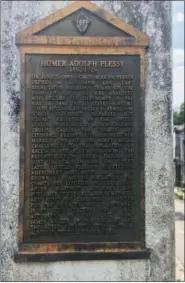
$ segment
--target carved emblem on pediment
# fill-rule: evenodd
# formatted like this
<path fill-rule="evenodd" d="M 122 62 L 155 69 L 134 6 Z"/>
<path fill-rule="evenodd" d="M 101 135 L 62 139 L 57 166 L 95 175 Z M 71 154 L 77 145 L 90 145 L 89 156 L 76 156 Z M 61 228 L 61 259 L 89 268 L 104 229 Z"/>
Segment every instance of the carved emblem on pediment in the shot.
<path fill-rule="evenodd" d="M 84 14 L 80 14 L 74 22 L 75 25 L 78 31 L 82 34 L 84 34 L 87 30 L 91 22 L 89 18 L 83 13 Z"/>

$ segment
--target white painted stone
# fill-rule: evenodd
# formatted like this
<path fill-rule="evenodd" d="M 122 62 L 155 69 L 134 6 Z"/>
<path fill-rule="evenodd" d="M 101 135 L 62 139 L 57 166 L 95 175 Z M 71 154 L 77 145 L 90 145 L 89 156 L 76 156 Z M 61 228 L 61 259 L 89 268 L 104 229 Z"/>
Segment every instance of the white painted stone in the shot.
<path fill-rule="evenodd" d="M 8 281 L 174 281 L 174 213 L 173 190 L 173 169 L 172 132 L 171 53 L 171 1 L 115 1 L 115 6 L 110 5 L 110 1 L 97 1 L 97 5 L 102 5 L 105 9 L 112 10 L 122 19 L 131 24 L 136 28 L 146 32 L 150 39 L 150 46 L 148 52 L 148 68 L 146 84 L 146 108 L 145 112 L 146 130 L 145 134 L 146 186 L 146 246 L 151 249 L 151 260 L 113 261 L 96 261 L 41 263 L 18 264 L 13 261 L 13 255 L 17 249 L 18 195 L 19 169 L 19 127 L 14 112 L 16 101 L 11 98 L 19 91 L 20 61 L 19 52 L 15 44 L 15 36 L 18 32 L 67 4 L 67 1 L 1 1 L 2 20 L 1 35 L 2 42 L 1 57 L 2 70 L 1 75 L 1 191 L 1 221 L 1 239 L 2 243 L 1 258 L 1 281 Z"/>

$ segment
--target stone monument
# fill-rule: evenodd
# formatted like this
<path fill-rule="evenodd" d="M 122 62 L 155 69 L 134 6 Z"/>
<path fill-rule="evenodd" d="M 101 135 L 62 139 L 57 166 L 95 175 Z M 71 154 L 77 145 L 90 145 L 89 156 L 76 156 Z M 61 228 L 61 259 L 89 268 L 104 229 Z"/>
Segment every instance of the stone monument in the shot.
<path fill-rule="evenodd" d="M 170 3 L 164 1 L 163 19 L 159 17 L 161 26 L 157 28 L 154 16 L 155 3 L 127 3 L 119 1 L 112 6 L 109 2 L 99 4 L 106 4 L 105 9 L 88 1 L 76 1 L 40 20 L 22 30 L 17 24 L 14 32 L 17 56 L 20 61 L 20 73 L 15 71 L 14 85 L 8 85 L 8 68 L 13 68 L 6 59 L 6 36 L 7 14 L 14 6 L 15 1 L 8 3 L 4 0 L 3 53 L 3 100 L 5 104 L 2 129 L 11 122 L 12 126 L 2 140 L 4 155 L 2 173 L 3 186 L 2 211 L 2 220 L 4 248 L 2 250 L 2 278 L 8 280 L 121 280 L 136 281 L 161 280 L 165 281 L 174 279 L 174 238 L 172 166 L 171 99 L 170 42 L 171 30 L 169 21 Z M 20 145 L 14 146 L 17 155 L 8 157 L 8 150 L 11 146 L 12 138 L 17 139 L 19 134 L 14 126 L 19 122 L 20 128 Z M 11 188 L 6 171 L 8 164 L 14 173 L 13 193 L 6 197 Z M 7 161 L 13 158 L 17 165 L 13 169 Z M 140 21 L 135 27 L 133 23 L 134 16 L 140 16 Z M 119 17 L 105 10 L 118 9 Z M 16 10 L 15 22 L 20 23 L 19 11 Z M 162 41 L 162 37 L 157 39 L 164 31 L 166 40 Z M 20 97 L 16 94 L 20 79 Z M 151 22 L 153 26 L 153 35 L 148 29 Z M 31 1 L 31 9 L 39 5 Z M 7 45 L 11 53 L 15 47 Z M 15 60 L 13 54 L 8 60 Z M 52 3 L 48 2 L 48 8 L 52 7 Z M 7 102 L 11 111 L 7 112 Z M 160 51 L 155 54 L 157 45 Z M 19 174 L 19 194 L 18 191 L 18 172 Z M 145 22 L 145 33 L 138 30 L 143 30 Z M 149 13 L 149 8 L 153 9 L 153 13 Z M 25 5 L 19 4 L 21 10 Z M 35 271 L 30 274 L 30 268 Z M 160 116 L 163 121 L 159 123 Z"/>

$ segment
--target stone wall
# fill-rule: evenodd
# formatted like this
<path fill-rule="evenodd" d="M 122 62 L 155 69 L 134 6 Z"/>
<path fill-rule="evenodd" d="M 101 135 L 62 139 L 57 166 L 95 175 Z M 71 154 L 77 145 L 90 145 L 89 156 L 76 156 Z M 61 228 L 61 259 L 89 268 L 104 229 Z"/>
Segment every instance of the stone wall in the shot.
<path fill-rule="evenodd" d="M 146 190 L 146 246 L 151 249 L 151 260 L 132 260 L 73 262 L 37 263 L 15 263 L 12 259 L 17 248 L 18 230 L 18 194 L 19 172 L 19 98 L 20 88 L 19 84 L 20 74 L 20 59 L 18 49 L 15 45 L 15 34 L 58 9 L 67 5 L 67 1 L 1 1 L 1 20 L 2 24 L 1 31 L 2 48 L 1 61 L 2 70 L 1 77 L 1 159 L 1 234 L 2 245 L 1 254 L 1 281 L 8 281 L 84 281 L 174 281 L 174 220 L 172 144 L 172 93 L 171 54 L 171 1 L 97 1 L 97 4 L 102 6 L 139 30 L 146 32 L 149 36 L 150 44 L 147 55 L 147 61 L 148 67 L 146 83 L 145 118 L 146 123 L 145 136 L 145 158 L 146 166 L 145 170 Z"/>

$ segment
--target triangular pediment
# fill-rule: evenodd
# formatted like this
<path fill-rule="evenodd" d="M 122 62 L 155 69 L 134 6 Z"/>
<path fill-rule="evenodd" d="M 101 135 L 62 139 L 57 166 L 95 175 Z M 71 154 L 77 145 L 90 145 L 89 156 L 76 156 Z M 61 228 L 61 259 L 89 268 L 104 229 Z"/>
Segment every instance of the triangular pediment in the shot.
<path fill-rule="evenodd" d="M 101 37 L 111 37 L 128 38 L 128 42 L 134 42 L 139 45 L 146 46 L 148 45 L 148 39 L 146 34 L 140 32 L 130 25 L 127 24 L 123 21 L 115 17 L 99 7 L 89 1 L 77 1 L 72 3 L 66 7 L 57 11 L 45 18 L 38 21 L 33 25 L 25 29 L 17 34 L 16 39 L 16 43 L 19 45 L 24 42 L 24 38 L 32 38 L 33 43 L 36 37 Z"/>
<path fill-rule="evenodd" d="M 80 8 L 80 9 L 73 13 L 60 20 L 45 28 L 34 34 L 35 35 L 58 36 L 125 36 L 130 37 L 130 35 L 122 30 L 116 27 L 115 26 L 99 17 L 88 10 L 83 8 Z M 79 23 L 81 22 L 82 24 Z"/>

